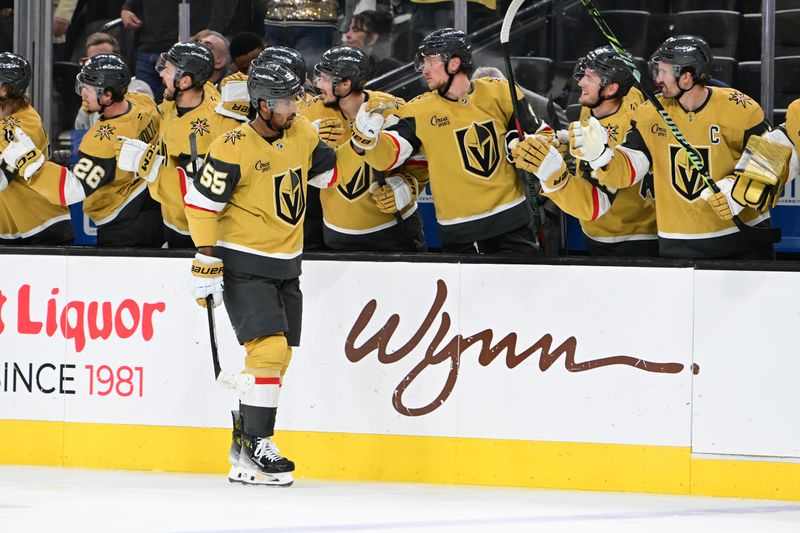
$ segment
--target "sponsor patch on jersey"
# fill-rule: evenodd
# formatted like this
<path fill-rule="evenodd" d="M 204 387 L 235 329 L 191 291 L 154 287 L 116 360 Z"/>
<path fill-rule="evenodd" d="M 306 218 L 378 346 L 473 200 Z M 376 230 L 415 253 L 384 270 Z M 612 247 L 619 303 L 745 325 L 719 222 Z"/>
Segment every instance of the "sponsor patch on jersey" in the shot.
<path fill-rule="evenodd" d="M 270 170 L 271 166 L 270 162 L 268 161 L 265 162 L 260 160 L 257 160 L 254 166 L 255 170 L 262 172 L 267 172 Z"/>
<path fill-rule="evenodd" d="M 678 193 L 689 201 L 694 201 L 699 198 L 702 191 L 706 186 L 699 172 L 692 165 L 687 155 L 681 147 L 676 145 L 669 145 L 670 154 L 672 183 L 674 188 Z M 694 149 L 700 156 L 706 169 L 710 171 L 709 165 L 710 157 L 710 149 L 707 147 L 696 147 L 695 145 Z"/>
<path fill-rule="evenodd" d="M 451 125 L 449 117 L 445 116 L 440 117 L 435 115 L 433 115 L 430 120 L 430 125 L 437 127 L 445 127 Z"/>
<path fill-rule="evenodd" d="M 455 131 L 458 146 L 464 168 L 469 172 L 482 178 L 489 178 L 496 169 L 500 159 L 499 148 L 496 131 L 493 119 L 481 123 L 473 122 L 470 126 Z"/>
<path fill-rule="evenodd" d="M 276 214 L 280 219 L 293 226 L 298 224 L 302 220 L 306 207 L 306 200 L 302 180 L 302 171 L 301 166 L 279 175 L 274 176 L 274 183 Z"/>
<path fill-rule="evenodd" d="M 345 198 L 351 201 L 358 199 L 361 196 L 368 190 L 370 182 L 369 177 L 371 173 L 370 167 L 366 165 L 363 165 L 357 169 L 351 178 L 347 183 L 339 182 L 337 189 Z"/>

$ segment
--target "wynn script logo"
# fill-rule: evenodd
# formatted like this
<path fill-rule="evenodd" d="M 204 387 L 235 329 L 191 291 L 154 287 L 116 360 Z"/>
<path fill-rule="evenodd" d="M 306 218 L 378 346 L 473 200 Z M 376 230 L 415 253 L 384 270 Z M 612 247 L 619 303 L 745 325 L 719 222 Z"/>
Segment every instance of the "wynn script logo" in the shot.
<path fill-rule="evenodd" d="M 626 355 L 618 355 L 576 362 L 577 339 L 572 335 L 553 349 L 553 336 L 547 332 L 528 348 L 517 354 L 517 333 L 511 332 L 493 345 L 494 331 L 487 329 L 466 337 L 458 333 L 445 342 L 451 326 L 451 318 L 448 312 L 441 312 L 447 297 L 447 287 L 443 280 L 438 280 L 436 293 L 432 306 L 418 329 L 404 345 L 391 353 L 387 353 L 386 348 L 390 343 L 400 321 L 399 314 L 392 314 L 380 330 L 361 344 L 357 344 L 358 339 L 368 325 L 377 308 L 377 302 L 374 298 L 365 305 L 347 336 L 344 353 L 350 362 L 357 363 L 375 350 L 380 363 L 391 364 L 399 361 L 411 353 L 430 330 L 438 316 L 439 326 L 422 359 L 399 383 L 392 396 L 393 407 L 400 413 L 407 416 L 421 416 L 432 412 L 445 402 L 454 389 L 457 382 L 461 356 L 474 344 L 480 344 L 479 364 L 485 367 L 492 363 L 501 353 L 505 351 L 505 363 L 508 369 L 515 368 L 536 352 L 540 352 L 539 359 L 539 369 L 544 373 L 563 355 L 566 369 L 571 372 L 582 372 L 612 365 L 626 365 L 641 371 L 670 374 L 677 374 L 685 368 L 682 363 L 657 363 Z M 426 368 L 447 362 L 450 366 L 447 379 L 437 397 L 424 406 L 411 408 L 403 402 L 403 395 Z"/>

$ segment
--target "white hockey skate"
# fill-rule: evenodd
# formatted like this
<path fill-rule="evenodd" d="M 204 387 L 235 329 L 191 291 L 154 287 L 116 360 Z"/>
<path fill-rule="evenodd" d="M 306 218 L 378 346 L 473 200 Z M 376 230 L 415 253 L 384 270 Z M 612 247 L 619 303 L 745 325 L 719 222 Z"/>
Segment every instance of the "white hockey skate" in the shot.
<path fill-rule="evenodd" d="M 231 465 L 229 472 L 228 478 L 230 482 L 240 482 L 241 475 L 239 469 L 240 454 L 242 446 L 242 426 L 243 422 L 238 410 L 233 410 L 231 413 L 233 421 L 232 441 L 229 451 L 229 461 Z"/>
<path fill-rule="evenodd" d="M 292 461 L 281 456 L 277 447 L 270 437 L 252 437 L 243 433 L 239 460 L 236 473 L 239 477 L 235 481 L 250 485 L 291 486 L 294 480 L 292 473 L 296 467 Z"/>

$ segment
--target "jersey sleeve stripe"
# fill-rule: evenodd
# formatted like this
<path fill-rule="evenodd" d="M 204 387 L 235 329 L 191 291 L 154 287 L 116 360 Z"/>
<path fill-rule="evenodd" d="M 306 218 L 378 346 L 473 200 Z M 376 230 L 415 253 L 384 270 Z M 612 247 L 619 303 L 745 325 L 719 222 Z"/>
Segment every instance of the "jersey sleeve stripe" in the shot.
<path fill-rule="evenodd" d="M 218 213 L 225 207 L 226 203 L 224 202 L 218 202 L 208 198 L 195 188 L 194 183 L 190 184 L 188 192 L 183 197 L 185 206 L 190 208 L 213 213 Z"/>
<path fill-rule="evenodd" d="M 630 184 L 632 185 L 641 181 L 648 172 L 650 168 L 650 163 L 645 154 L 637 150 L 633 150 L 622 146 L 617 146 L 616 150 L 626 158 L 631 176 Z"/>
<path fill-rule="evenodd" d="M 381 134 L 385 134 L 394 142 L 396 149 L 395 160 L 382 172 L 386 172 L 395 168 L 406 161 L 410 156 L 413 150 L 411 144 L 399 134 L 393 131 L 385 131 Z"/>
<path fill-rule="evenodd" d="M 62 166 L 61 170 L 59 182 L 59 200 L 61 205 L 66 205 L 66 192 L 67 168 Z"/>

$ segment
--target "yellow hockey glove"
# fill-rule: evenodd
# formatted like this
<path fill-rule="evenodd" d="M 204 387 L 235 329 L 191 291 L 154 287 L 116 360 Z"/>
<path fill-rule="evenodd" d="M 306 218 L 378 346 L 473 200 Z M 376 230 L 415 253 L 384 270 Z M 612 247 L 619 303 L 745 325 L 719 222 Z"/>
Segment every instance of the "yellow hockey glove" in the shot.
<path fill-rule="evenodd" d="M 374 181 L 370 186 L 369 191 L 379 210 L 384 213 L 391 214 L 401 211 L 415 200 L 417 195 L 417 184 L 415 178 L 396 175 L 385 178 L 385 185 L 380 186 Z"/>
<path fill-rule="evenodd" d="M 197 302 L 202 307 L 207 307 L 206 296 L 212 296 L 214 307 L 218 307 L 222 304 L 224 267 L 221 259 L 196 252 L 195 257 L 192 263 L 191 271 L 193 276 L 193 295 Z"/>
<path fill-rule="evenodd" d="M 325 144 L 334 148 L 342 144 L 347 139 L 347 133 L 342 122 L 338 119 L 334 118 L 324 118 L 313 121 L 312 124 L 317 131 L 320 138 Z"/>
<path fill-rule="evenodd" d="M 41 151 L 37 148 L 33 141 L 21 128 L 17 127 L 14 131 L 12 138 L 5 147 L 2 153 L 2 157 L 5 164 L 9 169 L 16 169 L 21 177 L 27 181 L 41 168 L 45 161 L 45 158 Z"/>
<path fill-rule="evenodd" d="M 608 164 L 613 156 L 613 152 L 607 147 L 608 139 L 608 134 L 606 130 L 595 117 L 591 116 L 586 119 L 587 120 L 570 123 L 569 130 L 569 147 L 570 152 L 574 157 L 588 162 L 592 169 L 596 170 Z"/>
<path fill-rule="evenodd" d="M 250 100 L 247 88 L 247 74 L 237 72 L 223 79 L 220 83 L 220 102 L 215 109 L 215 112 L 221 115 L 243 121 L 247 120 L 250 107 Z"/>
<path fill-rule="evenodd" d="M 732 197 L 731 193 L 734 183 L 734 176 L 728 176 L 716 182 L 721 192 L 713 193 L 711 189 L 706 186 L 701 193 L 701 197 L 708 202 L 720 219 L 725 220 L 730 220 L 744 209 L 744 206 L 735 201 Z"/>
<path fill-rule="evenodd" d="M 117 167 L 124 171 L 134 172 L 139 177 L 149 182 L 155 182 L 160 168 L 164 160 L 163 156 L 158 154 L 158 149 L 156 146 L 134 139 L 118 136 L 114 145 L 117 161 Z"/>
<path fill-rule="evenodd" d="M 772 141 L 764 137 L 754 135 L 750 137 L 740 159 L 736 165 L 734 175 L 736 180 L 731 193 L 732 198 L 740 204 L 751 207 L 758 210 L 762 210 L 775 205 L 789 176 L 789 165 L 793 150 L 788 145 Z"/>
<path fill-rule="evenodd" d="M 365 103 L 366 112 L 371 113 L 380 112 L 385 117 L 398 110 L 402 102 L 402 101 L 393 95 L 378 93 L 369 93 L 368 99 Z"/>
<path fill-rule="evenodd" d="M 543 192 L 548 193 L 554 192 L 564 187 L 568 181 L 568 174 L 566 164 L 556 148 L 551 143 L 536 136 L 529 136 L 524 140 L 513 144 L 512 153 L 515 166 L 533 174 L 540 180 Z"/>

